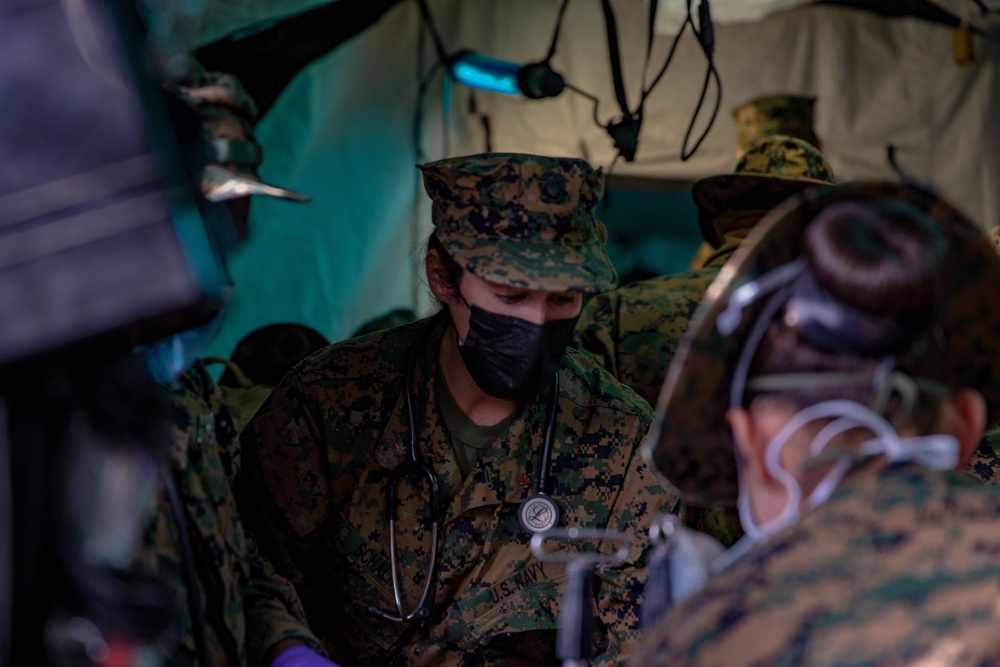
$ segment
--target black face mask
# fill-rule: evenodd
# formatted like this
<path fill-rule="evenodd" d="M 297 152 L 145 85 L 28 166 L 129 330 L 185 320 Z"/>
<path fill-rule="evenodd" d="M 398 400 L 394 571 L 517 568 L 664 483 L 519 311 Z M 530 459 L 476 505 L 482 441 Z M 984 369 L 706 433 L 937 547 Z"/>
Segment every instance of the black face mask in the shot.
<path fill-rule="evenodd" d="M 464 342 L 460 343 L 459 350 L 466 367 L 479 388 L 491 396 L 502 399 L 523 402 L 533 399 L 557 372 L 575 328 L 578 317 L 547 322 L 541 326 L 519 318 L 491 312 L 470 304 L 460 296 L 470 311 L 470 328 Z"/>

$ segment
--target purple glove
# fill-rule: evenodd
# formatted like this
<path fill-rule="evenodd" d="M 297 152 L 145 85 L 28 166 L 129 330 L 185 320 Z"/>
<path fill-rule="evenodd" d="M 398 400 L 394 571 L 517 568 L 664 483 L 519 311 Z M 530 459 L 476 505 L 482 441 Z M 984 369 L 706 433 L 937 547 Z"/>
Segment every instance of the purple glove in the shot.
<path fill-rule="evenodd" d="M 340 667 L 308 647 L 299 645 L 301 646 L 294 646 L 284 651 L 273 660 L 270 667 Z"/>

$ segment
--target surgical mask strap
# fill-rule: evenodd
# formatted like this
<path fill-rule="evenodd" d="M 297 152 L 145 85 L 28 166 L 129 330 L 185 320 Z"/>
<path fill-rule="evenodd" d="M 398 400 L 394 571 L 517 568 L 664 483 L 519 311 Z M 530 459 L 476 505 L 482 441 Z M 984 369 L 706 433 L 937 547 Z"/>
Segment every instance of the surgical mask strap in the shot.
<path fill-rule="evenodd" d="M 761 539 L 794 522 L 799 517 L 799 506 L 801 498 L 801 488 L 795 477 L 780 464 L 779 457 L 788 440 L 805 425 L 817 419 L 841 416 L 844 403 L 864 407 L 849 401 L 828 401 L 808 407 L 796 413 L 768 443 L 765 450 L 764 465 L 766 470 L 784 489 L 787 495 L 786 504 L 778 516 L 762 524 L 758 524 L 752 513 L 748 492 L 748 485 L 741 481 L 738 502 L 740 519 L 746 533 L 754 539 Z M 856 424 L 845 425 L 834 422 L 823 429 L 813 442 L 815 444 L 821 434 L 826 438 L 823 445 L 838 433 L 849 428 L 853 428 Z M 809 449 L 812 454 L 812 444 Z"/>
<path fill-rule="evenodd" d="M 716 325 L 720 333 L 724 336 L 728 336 L 735 332 L 741 322 L 743 310 L 757 301 L 764 296 L 780 288 L 788 285 L 803 272 L 807 265 L 805 258 L 800 257 L 763 274 L 756 279 L 741 286 L 733 291 L 726 307 L 716 318 Z"/>
<path fill-rule="evenodd" d="M 854 401 L 844 400 L 829 400 L 805 408 L 794 415 L 768 444 L 765 453 L 765 468 L 785 488 L 787 496 L 786 504 L 779 516 L 763 524 L 758 524 L 753 517 L 745 484 L 741 483 L 738 503 L 741 522 L 747 535 L 756 540 L 768 536 L 798 519 L 801 496 L 801 488 L 794 476 L 780 465 L 779 458 L 782 449 L 794 433 L 814 420 L 833 418 L 832 422 L 824 426 L 810 443 L 809 452 L 811 458 L 819 457 L 823 450 L 837 435 L 854 428 L 865 428 L 876 436 L 862 443 L 855 452 L 846 452 L 836 460 L 834 466 L 812 491 L 806 503 L 808 509 L 813 509 L 828 500 L 845 476 L 858 461 L 871 456 L 885 455 L 889 462 L 914 461 L 931 469 L 941 471 L 953 469 L 957 466 L 959 446 L 955 437 L 941 434 L 901 438 L 890 423 L 870 408 Z"/>
<path fill-rule="evenodd" d="M 743 310 L 759 299 L 769 294 L 774 293 L 758 314 L 748 334 L 735 367 L 731 383 L 730 406 L 737 407 L 742 405 L 745 388 L 751 362 L 770 323 L 781 307 L 787 301 L 789 285 L 806 268 L 806 262 L 803 257 L 783 265 L 736 289 L 730 297 L 728 305 L 717 317 L 716 325 L 720 333 L 725 336 L 732 335 L 738 327 L 742 317 Z"/>

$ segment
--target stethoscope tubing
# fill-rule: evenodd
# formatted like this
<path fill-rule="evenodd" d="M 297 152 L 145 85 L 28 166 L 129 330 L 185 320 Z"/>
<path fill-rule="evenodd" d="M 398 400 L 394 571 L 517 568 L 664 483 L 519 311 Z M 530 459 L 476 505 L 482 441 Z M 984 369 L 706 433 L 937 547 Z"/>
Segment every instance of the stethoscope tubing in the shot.
<path fill-rule="evenodd" d="M 389 525 L 390 567 L 394 599 L 399 616 L 393 615 L 373 605 L 368 606 L 369 613 L 393 622 L 424 621 L 429 616 L 431 591 L 435 572 L 438 537 L 437 532 L 440 516 L 440 494 L 438 481 L 435 473 L 427 463 L 419 458 L 417 448 L 417 434 L 413 395 L 413 374 L 417 353 L 436 324 L 436 317 L 424 326 L 410 350 L 404 380 L 404 397 L 410 434 L 410 444 L 407 460 L 403 461 L 393 469 L 387 481 L 386 494 L 386 515 Z M 431 499 L 429 512 L 431 540 L 428 571 L 417 607 L 410 613 L 404 612 L 396 553 L 396 530 L 399 482 L 403 477 L 415 473 L 427 480 L 430 490 Z M 546 408 L 546 427 L 540 468 L 536 486 L 538 493 L 547 495 L 551 448 L 554 435 L 556 410 L 559 388 L 558 371 L 552 381 Z"/>

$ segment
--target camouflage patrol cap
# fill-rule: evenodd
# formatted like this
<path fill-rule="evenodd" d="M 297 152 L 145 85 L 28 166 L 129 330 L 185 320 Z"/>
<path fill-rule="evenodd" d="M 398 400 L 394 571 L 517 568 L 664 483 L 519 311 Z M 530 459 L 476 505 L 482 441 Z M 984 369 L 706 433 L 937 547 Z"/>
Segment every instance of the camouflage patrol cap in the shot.
<path fill-rule="evenodd" d="M 818 149 L 822 147 L 813 126 L 816 98 L 784 94 L 773 94 L 758 97 L 734 108 L 732 114 L 736 124 L 738 135 L 737 144 L 741 153 L 745 153 L 753 143 L 762 138 L 778 134 L 790 136 L 806 141 Z"/>
<path fill-rule="evenodd" d="M 502 285 L 545 291 L 601 292 L 614 288 L 618 278 L 605 249 L 606 229 L 596 216 L 595 209 L 603 190 L 603 174 L 582 160 L 509 153 L 487 153 L 446 159 L 420 166 L 426 190 L 432 200 L 432 215 L 437 237 L 450 255 L 464 269 L 485 280 Z"/>
<path fill-rule="evenodd" d="M 200 119 L 208 153 L 207 164 L 202 173 L 201 186 L 203 194 L 211 201 L 224 201 L 252 195 L 261 195 L 301 202 L 309 201 L 310 197 L 296 192 L 262 183 L 255 172 L 263 159 L 262 147 L 255 141 L 252 124 L 257 112 L 256 106 L 238 78 L 230 74 L 217 72 L 206 72 L 198 66 L 186 83 L 175 88 L 177 95 L 193 109 Z"/>
<path fill-rule="evenodd" d="M 766 210 L 776 206 L 785 199 L 807 188 L 818 186 L 830 186 L 835 184 L 833 171 L 826 159 L 814 146 L 800 139 L 784 135 L 773 135 L 754 142 L 738 163 L 734 173 L 707 177 L 696 181 L 692 188 L 692 195 L 698 209 L 699 223 L 703 237 L 714 247 L 719 247 L 722 239 L 712 223 L 717 216 L 725 211 L 756 209 Z"/>
<path fill-rule="evenodd" d="M 952 388 L 967 387 L 980 391 L 986 399 L 989 426 L 1000 420 L 1000 302 L 995 293 L 1000 277 L 1000 259 L 986 235 L 952 206 L 923 190 L 897 184 L 881 183 L 859 183 L 822 191 L 810 191 L 790 199 L 759 222 L 710 286 L 671 364 L 657 404 L 656 416 L 645 454 L 676 489 L 697 503 L 733 504 L 738 490 L 736 459 L 726 418 L 734 369 L 749 331 L 766 298 L 742 308 L 736 329 L 729 336 L 719 332 L 718 321 L 737 289 L 800 256 L 804 229 L 825 207 L 842 202 L 856 202 L 862 205 L 896 202 L 909 203 L 938 225 L 948 243 L 944 261 L 948 307 L 939 323 L 946 343 L 944 362 L 950 376 L 943 378 Z"/>

